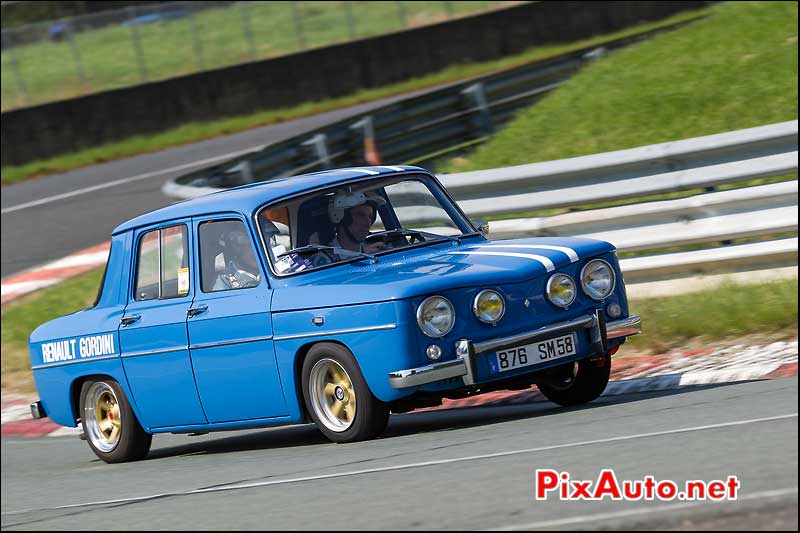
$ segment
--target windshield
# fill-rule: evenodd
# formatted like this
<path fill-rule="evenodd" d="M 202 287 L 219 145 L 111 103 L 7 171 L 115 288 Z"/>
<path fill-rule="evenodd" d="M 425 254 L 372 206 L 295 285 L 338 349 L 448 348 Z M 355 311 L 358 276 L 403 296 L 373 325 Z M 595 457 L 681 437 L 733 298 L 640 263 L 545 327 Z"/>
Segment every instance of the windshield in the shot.
<path fill-rule="evenodd" d="M 274 272 L 278 275 L 287 275 L 337 264 L 362 260 L 377 262 L 379 256 L 412 247 L 449 240 L 473 233 L 468 223 L 460 217 L 454 219 L 439 199 L 449 203 L 444 193 L 434 194 L 436 185 L 428 179 L 402 176 L 380 180 L 372 180 L 342 185 L 267 206 L 257 214 L 258 225 Z"/>

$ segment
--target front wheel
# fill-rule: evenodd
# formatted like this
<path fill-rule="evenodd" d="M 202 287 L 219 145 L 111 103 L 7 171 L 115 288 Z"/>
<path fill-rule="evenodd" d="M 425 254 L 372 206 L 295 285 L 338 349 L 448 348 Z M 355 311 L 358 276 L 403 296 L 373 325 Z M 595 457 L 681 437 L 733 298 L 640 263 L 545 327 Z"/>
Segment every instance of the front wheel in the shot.
<path fill-rule="evenodd" d="M 98 457 L 107 463 L 116 463 L 136 460 L 144 458 L 150 450 L 152 435 L 145 432 L 136 418 L 124 393 L 116 381 L 109 379 L 84 381 L 81 389 L 80 400 L 81 419 L 84 433 L 91 448 Z"/>
<path fill-rule="evenodd" d="M 537 382 L 537 386 L 544 396 L 554 403 L 564 406 L 570 406 L 588 403 L 599 397 L 604 392 L 610 377 L 611 357 L 607 352 L 603 357 L 587 359 L 559 367 L 548 373 L 548 379 Z"/>
<path fill-rule="evenodd" d="M 383 432 L 388 422 L 389 412 L 388 406 L 373 396 L 352 354 L 340 344 L 320 343 L 311 348 L 304 362 L 302 372 L 302 385 L 305 403 L 311 417 L 325 436 L 334 442 L 344 443 L 374 438 Z"/>

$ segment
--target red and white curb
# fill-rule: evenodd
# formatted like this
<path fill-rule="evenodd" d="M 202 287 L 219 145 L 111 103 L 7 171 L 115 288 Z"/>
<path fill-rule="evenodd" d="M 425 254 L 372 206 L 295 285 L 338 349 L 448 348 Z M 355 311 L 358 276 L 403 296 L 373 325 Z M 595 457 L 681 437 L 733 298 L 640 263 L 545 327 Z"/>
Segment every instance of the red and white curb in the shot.
<path fill-rule="evenodd" d="M 57 284 L 66 279 L 95 268 L 105 265 L 110 247 L 110 241 L 89 248 L 53 262 L 38 266 L 3 280 L 0 289 L 1 304 L 23 295 L 39 289 Z"/>
<path fill-rule="evenodd" d="M 699 350 L 680 352 L 637 358 L 615 360 L 612 364 L 612 379 L 603 395 L 605 396 L 674 389 L 687 386 L 796 376 L 798 363 L 798 341 L 791 341 L 759 346 L 736 346 L 715 350 Z M 48 418 L 37 420 L 31 419 L 29 405 L 35 398 L 8 395 L 4 398 L 2 404 L 2 435 L 22 437 L 63 436 L 78 436 L 79 428 L 62 427 L 51 422 Z M 546 400 L 536 387 L 521 391 L 499 391 L 457 400 L 444 400 L 442 406 L 417 410 L 425 411 L 480 406 L 514 405 Z"/>
<path fill-rule="evenodd" d="M 613 360 L 611 381 L 602 396 L 606 396 L 675 389 L 687 386 L 797 376 L 798 341 L 773 343 L 765 346 L 737 346 L 716 350 L 697 350 L 630 359 Z M 525 391 L 499 391 L 457 400 L 444 400 L 442 406 L 423 410 L 432 410 L 476 406 L 512 405 L 548 400 L 533 386 Z"/>

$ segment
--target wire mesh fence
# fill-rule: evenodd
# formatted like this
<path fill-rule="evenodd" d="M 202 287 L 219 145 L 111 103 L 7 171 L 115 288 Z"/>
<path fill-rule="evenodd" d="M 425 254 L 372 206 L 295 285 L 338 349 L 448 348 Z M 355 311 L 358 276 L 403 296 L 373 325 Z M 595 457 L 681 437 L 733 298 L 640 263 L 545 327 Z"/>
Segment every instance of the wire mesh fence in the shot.
<path fill-rule="evenodd" d="M 254 2 L 196 1 L 139 6 L 21 26 L 2 31 L 2 111 L 218 68 L 289 54 L 307 49 L 396 31 L 520 3 L 504 1 L 268 1 Z"/>

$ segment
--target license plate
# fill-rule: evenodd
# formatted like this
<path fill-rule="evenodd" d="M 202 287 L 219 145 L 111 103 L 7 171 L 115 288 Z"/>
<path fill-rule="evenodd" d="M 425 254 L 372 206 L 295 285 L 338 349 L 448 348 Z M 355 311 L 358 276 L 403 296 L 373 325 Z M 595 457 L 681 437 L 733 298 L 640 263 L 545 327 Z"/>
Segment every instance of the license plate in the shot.
<path fill-rule="evenodd" d="M 575 332 L 571 334 L 525 345 L 498 351 L 493 359 L 489 361 L 491 373 L 497 373 L 534 365 L 566 357 L 577 353 L 577 344 Z"/>

